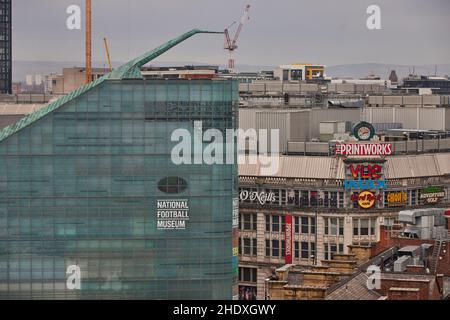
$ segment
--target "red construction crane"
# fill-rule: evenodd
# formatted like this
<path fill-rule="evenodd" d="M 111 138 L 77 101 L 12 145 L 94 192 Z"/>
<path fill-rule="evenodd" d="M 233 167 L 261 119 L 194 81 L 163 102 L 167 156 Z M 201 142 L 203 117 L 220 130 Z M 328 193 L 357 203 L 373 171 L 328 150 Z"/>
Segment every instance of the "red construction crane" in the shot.
<path fill-rule="evenodd" d="M 229 27 L 224 30 L 225 38 L 225 43 L 224 48 L 229 51 L 228 70 L 230 73 L 234 73 L 235 66 L 234 55 L 234 50 L 238 48 L 237 43 L 240 33 L 245 22 L 250 19 L 249 14 L 250 5 L 247 5 L 245 8 L 244 14 L 241 19 L 233 39 L 232 41 L 229 34 L 229 29 L 237 22 L 235 22 L 229 26 Z"/>

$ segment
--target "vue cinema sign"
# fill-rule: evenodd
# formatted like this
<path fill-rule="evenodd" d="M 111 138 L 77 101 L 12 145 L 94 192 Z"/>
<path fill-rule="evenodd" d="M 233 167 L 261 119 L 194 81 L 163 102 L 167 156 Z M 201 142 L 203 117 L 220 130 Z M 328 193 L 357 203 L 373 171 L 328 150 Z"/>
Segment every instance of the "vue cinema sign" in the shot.
<path fill-rule="evenodd" d="M 356 165 L 352 164 L 346 168 L 353 178 L 359 180 L 345 180 L 344 185 L 345 189 L 375 190 L 376 189 L 385 189 L 386 185 L 385 181 L 380 179 L 382 177 L 381 172 L 382 168 L 379 164 L 369 165 L 364 165 L 360 164 Z"/>

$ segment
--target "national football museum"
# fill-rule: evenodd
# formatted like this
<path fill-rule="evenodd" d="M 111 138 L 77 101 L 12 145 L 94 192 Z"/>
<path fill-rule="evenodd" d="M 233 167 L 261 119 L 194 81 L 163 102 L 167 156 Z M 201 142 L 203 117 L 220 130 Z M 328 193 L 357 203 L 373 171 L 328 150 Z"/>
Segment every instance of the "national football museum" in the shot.
<path fill-rule="evenodd" d="M 184 129 L 194 135 L 194 122 L 202 121 L 202 130 L 213 128 L 223 131 L 237 128 L 238 87 L 235 80 L 221 78 L 205 80 L 144 80 L 139 69 L 154 58 L 193 35 L 204 31 L 192 30 L 69 94 L 0 131 L 0 299 L 232 299 L 237 293 L 237 245 L 233 244 L 233 212 L 237 215 L 237 164 L 174 164 L 170 154 L 177 142 L 170 138 L 175 129 Z"/>

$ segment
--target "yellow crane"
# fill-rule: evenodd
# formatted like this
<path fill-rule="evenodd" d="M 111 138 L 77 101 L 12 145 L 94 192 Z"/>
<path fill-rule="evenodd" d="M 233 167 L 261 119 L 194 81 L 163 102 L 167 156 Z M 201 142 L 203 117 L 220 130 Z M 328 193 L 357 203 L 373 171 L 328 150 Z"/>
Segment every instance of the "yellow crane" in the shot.
<path fill-rule="evenodd" d="M 106 38 L 103 38 L 107 57 L 109 66 L 109 71 L 111 72 L 113 69 L 110 55 L 108 43 Z"/>

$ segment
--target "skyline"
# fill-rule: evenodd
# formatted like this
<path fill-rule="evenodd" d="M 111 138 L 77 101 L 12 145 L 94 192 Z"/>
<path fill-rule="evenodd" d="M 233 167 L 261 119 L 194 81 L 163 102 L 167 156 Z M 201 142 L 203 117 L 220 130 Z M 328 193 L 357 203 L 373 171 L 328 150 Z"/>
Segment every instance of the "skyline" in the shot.
<path fill-rule="evenodd" d="M 417 0 L 399 0 L 395 2 L 384 0 L 347 0 L 338 4 L 330 0 L 300 1 L 285 0 L 280 2 L 239 0 L 232 3 L 221 3 L 216 1 L 196 0 L 188 2 L 176 0 L 161 4 L 156 1 L 135 0 L 131 3 L 102 0 L 93 0 L 93 61 L 106 62 L 106 55 L 103 46 L 103 36 L 108 38 L 113 61 L 126 61 L 161 44 L 168 39 L 196 27 L 212 30 L 222 30 L 242 15 L 245 4 L 251 4 L 250 20 L 243 29 L 236 54 L 236 64 L 241 65 L 260 65 L 269 66 L 302 61 L 329 65 L 372 63 L 414 65 L 449 64 L 450 43 L 442 41 L 450 25 L 447 15 L 450 9 L 450 2 L 443 0 L 433 0 L 425 2 Z M 84 61 L 84 18 L 82 30 L 68 30 L 65 25 L 67 17 L 66 8 L 73 4 L 80 5 L 83 11 L 84 0 L 61 0 L 56 3 L 49 0 L 40 0 L 39 5 L 20 2 L 13 2 L 13 61 Z M 155 61 L 196 61 L 209 64 L 226 64 L 227 54 L 223 47 L 223 36 L 200 36 L 179 46 Z M 381 9 L 382 30 L 368 30 L 366 26 L 366 8 L 371 4 L 378 4 Z M 45 15 L 47 19 L 37 21 L 36 17 Z"/>

